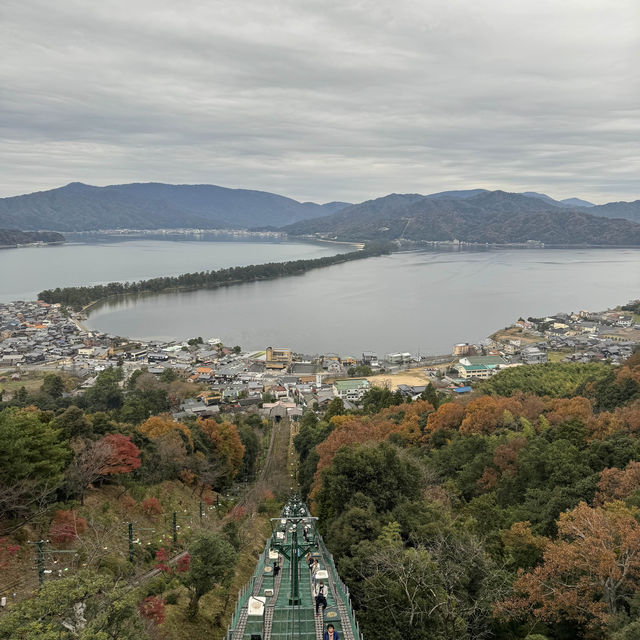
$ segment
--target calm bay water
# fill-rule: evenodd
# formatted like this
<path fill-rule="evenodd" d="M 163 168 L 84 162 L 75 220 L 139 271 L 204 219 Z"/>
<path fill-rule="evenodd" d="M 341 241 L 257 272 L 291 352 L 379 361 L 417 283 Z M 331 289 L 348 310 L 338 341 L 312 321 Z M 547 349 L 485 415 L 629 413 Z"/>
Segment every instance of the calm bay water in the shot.
<path fill-rule="evenodd" d="M 203 235 L 168 239 L 151 237 L 128 239 L 120 237 L 96 236 L 93 241 L 73 242 L 59 246 L 31 247 L 0 250 L 0 302 L 35 299 L 38 292 L 49 288 L 98 284 L 116 281 L 133 281 L 161 276 L 261 263 L 315 258 L 351 250 L 351 246 L 291 242 L 223 241 Z"/>
<path fill-rule="evenodd" d="M 93 309 L 87 325 L 101 331 L 135 338 L 182 339 L 196 336 L 221 338 L 224 343 L 251 348 L 280 346 L 311 354 L 333 352 L 355 356 L 368 349 L 382 354 L 395 351 L 429 354 L 448 353 L 455 342 L 475 342 L 522 316 L 540 316 L 562 311 L 605 309 L 640 296 L 640 249 L 597 249 L 575 250 L 548 249 L 544 250 L 499 250 L 472 252 L 439 252 L 425 251 L 393 254 L 312 271 L 301 276 L 246 284 L 225 288 L 108 301 Z"/>

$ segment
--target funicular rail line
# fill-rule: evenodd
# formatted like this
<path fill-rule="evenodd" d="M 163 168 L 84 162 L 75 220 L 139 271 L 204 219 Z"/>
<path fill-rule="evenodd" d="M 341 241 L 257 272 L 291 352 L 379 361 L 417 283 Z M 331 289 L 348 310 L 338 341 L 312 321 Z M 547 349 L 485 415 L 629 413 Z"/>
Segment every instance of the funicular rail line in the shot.
<path fill-rule="evenodd" d="M 306 507 L 296 496 L 292 496 L 283 509 L 280 518 L 272 519 L 272 535 L 258 561 L 252 578 L 247 586 L 239 592 L 236 609 L 224 640 L 321 640 L 328 624 L 332 624 L 342 640 L 363 640 L 351 606 L 348 589 L 340 579 L 331 555 L 325 546 L 316 526 L 316 519 L 311 517 Z M 327 606 L 315 613 L 314 587 L 308 559 L 318 561 L 317 570 L 314 574 L 315 580 L 325 585 Z M 279 572 L 273 572 L 276 565 L 280 568 Z"/>

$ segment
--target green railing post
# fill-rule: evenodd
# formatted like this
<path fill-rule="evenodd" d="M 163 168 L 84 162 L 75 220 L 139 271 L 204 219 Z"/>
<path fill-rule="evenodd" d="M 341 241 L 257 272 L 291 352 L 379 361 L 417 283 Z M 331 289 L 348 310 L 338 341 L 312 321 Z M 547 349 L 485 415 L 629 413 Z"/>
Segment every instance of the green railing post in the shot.
<path fill-rule="evenodd" d="M 134 558 L 133 535 L 133 523 L 129 521 L 128 526 L 128 531 L 129 553 L 129 562 L 134 563 Z"/>
<path fill-rule="evenodd" d="M 173 514 L 172 522 L 173 538 L 173 546 L 177 545 L 178 540 L 177 529 L 177 512 L 174 511 Z"/>
<path fill-rule="evenodd" d="M 202 527 L 203 521 L 203 503 L 204 502 L 200 501 L 199 506 L 199 514 L 200 524 Z"/>
<path fill-rule="evenodd" d="M 43 585 L 45 573 L 44 560 L 44 543 L 43 539 L 36 542 L 37 550 L 37 568 L 38 574 L 39 586 Z"/>

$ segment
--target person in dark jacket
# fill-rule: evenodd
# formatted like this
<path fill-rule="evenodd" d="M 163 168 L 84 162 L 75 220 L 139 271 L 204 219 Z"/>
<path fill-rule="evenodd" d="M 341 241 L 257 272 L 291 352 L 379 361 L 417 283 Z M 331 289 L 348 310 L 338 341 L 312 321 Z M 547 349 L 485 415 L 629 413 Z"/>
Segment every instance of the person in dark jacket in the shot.
<path fill-rule="evenodd" d="M 327 606 L 326 591 L 323 580 L 316 584 L 314 591 L 315 596 L 316 612 L 318 616 L 320 604 L 323 608 L 323 613 Z"/>
<path fill-rule="evenodd" d="M 327 629 L 324 633 L 323 640 L 340 640 L 340 636 L 338 632 L 334 628 L 333 624 L 328 624 Z"/>

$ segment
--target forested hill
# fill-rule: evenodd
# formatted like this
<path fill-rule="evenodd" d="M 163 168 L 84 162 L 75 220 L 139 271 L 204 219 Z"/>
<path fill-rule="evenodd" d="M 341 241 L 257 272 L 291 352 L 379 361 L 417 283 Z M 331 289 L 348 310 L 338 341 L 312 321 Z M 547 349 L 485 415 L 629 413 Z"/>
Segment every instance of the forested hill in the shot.
<path fill-rule="evenodd" d="M 211 228 L 227 228 L 276 227 L 335 212 L 347 204 L 334 202 L 323 205 L 308 202 L 302 203 L 295 200 L 268 192 L 227 188 L 211 185 L 176 185 L 156 183 L 128 184 L 99 187 L 78 183 L 72 183 L 61 188 L 24 195 L 0 199 L 0 226 L 32 230 L 78 231 L 106 229 Z"/>
<path fill-rule="evenodd" d="M 309 496 L 324 539 L 347 586 L 364 638 L 378 638 L 383 627 L 385 639 L 500 640 L 635 640 L 640 637 L 640 521 L 640 351 L 616 368 L 605 363 L 524 365 L 502 371 L 466 398 L 454 398 L 429 386 L 414 402 L 399 392 L 373 387 L 364 395 L 358 411 L 346 410 L 340 398 L 333 399 L 323 416 L 305 410 L 293 443 L 301 458 L 298 475 L 303 496 Z"/>
<path fill-rule="evenodd" d="M 24 232 L 13 229 L 0 229 L 0 247 L 23 245 L 39 242 L 50 243 L 61 243 L 65 241 L 64 236 L 58 233 L 52 232 Z"/>
<path fill-rule="evenodd" d="M 599 216 L 610 218 L 623 218 L 640 223 L 640 199 L 632 202 L 614 202 L 594 207 L 589 210 L 589 212 Z"/>
<path fill-rule="evenodd" d="M 320 234 L 341 239 L 362 240 L 379 239 L 394 240 L 399 239 L 433 241 L 450 241 L 455 239 L 466 242 L 489 243 L 519 243 L 533 240 L 552 245 L 640 245 L 640 224 L 622 219 L 611 219 L 595 215 L 601 210 L 601 206 L 568 208 L 557 206 L 544 199 L 500 191 L 478 193 L 469 197 L 453 197 L 443 194 L 437 198 L 415 194 L 403 195 L 394 194 L 345 208 L 331 215 L 290 225 L 283 229 L 292 235 Z M 631 208 L 636 203 L 627 203 Z"/>

